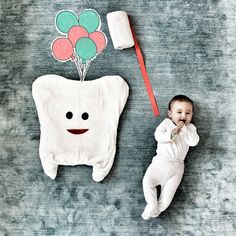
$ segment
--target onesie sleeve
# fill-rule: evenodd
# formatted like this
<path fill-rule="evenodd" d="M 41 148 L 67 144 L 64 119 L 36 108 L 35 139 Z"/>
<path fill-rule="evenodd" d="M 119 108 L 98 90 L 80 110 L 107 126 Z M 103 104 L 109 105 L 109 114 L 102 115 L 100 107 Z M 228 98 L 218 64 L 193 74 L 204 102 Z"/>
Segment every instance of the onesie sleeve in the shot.
<path fill-rule="evenodd" d="M 160 143 L 164 143 L 171 142 L 171 134 L 172 130 L 170 129 L 168 129 L 168 119 L 165 119 L 156 129 L 156 130 L 154 134 L 156 141 Z"/>
<path fill-rule="evenodd" d="M 182 134 L 184 138 L 186 143 L 190 146 L 196 146 L 198 144 L 199 140 L 199 135 L 197 134 L 197 130 L 195 126 L 193 124 L 186 125 L 184 125 L 184 127 L 182 129 Z"/>

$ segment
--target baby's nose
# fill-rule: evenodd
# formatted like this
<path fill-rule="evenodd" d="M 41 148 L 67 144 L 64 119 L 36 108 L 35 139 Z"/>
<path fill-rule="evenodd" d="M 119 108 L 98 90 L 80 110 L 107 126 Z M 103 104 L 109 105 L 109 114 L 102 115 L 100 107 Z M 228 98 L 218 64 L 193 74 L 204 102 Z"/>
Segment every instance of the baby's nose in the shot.
<path fill-rule="evenodd" d="M 184 120 L 186 116 L 185 114 L 181 114 L 181 120 Z"/>

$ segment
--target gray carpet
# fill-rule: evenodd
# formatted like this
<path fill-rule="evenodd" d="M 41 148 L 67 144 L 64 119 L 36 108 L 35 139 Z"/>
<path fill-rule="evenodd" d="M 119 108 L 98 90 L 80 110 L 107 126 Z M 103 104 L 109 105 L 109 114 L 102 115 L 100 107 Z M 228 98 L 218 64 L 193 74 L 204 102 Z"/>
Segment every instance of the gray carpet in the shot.
<path fill-rule="evenodd" d="M 113 236 L 136 235 L 235 235 L 236 227 L 236 200 L 235 177 L 236 163 L 235 134 L 236 110 L 235 106 L 236 70 L 236 2 L 232 0 L 200 0 L 196 1 L 184 0 L 113 0 L 95 1 L 91 0 L 75 1 L 50 1 L 2 0 L 0 4 L 0 51 L 1 55 L 0 72 L 0 213 L 0 235 L 40 235 L 108 235 Z M 116 156 L 112 170 L 102 183 L 96 183 L 91 179 L 92 167 L 82 166 L 69 167 L 61 166 L 54 182 L 43 173 L 38 152 L 40 134 L 39 123 L 31 92 L 31 85 L 38 76 L 46 74 L 57 74 L 72 79 L 78 79 L 78 74 L 73 62 L 61 63 L 53 58 L 50 51 L 50 43 L 59 35 L 54 26 L 54 17 L 60 9 L 71 9 L 77 13 L 86 8 L 94 8 L 101 16 L 102 28 L 109 40 L 106 50 L 92 62 L 86 80 L 92 80 L 105 75 L 119 75 L 125 78 L 130 87 L 130 97 L 120 120 Z M 177 94 L 185 94 L 193 99 L 195 103 L 194 123 L 197 127 L 201 140 L 198 146 L 190 150 L 185 163 L 186 167 L 184 178 L 171 205 L 159 218 L 148 221 L 142 220 L 141 214 L 145 205 L 141 182 L 145 171 L 155 153 L 156 144 L 153 135 L 156 126 L 166 117 L 168 100 Z M 106 14 L 115 10 L 126 10 L 130 15 L 145 58 L 146 64 L 162 116 L 154 119 L 133 48 L 122 51 L 114 51 L 107 26 Z"/>

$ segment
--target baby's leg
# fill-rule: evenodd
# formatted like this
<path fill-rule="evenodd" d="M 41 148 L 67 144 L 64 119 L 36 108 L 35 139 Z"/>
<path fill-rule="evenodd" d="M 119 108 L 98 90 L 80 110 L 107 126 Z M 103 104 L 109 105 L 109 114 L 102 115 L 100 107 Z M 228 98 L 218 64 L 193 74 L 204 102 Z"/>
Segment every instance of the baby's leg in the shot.
<path fill-rule="evenodd" d="M 161 194 L 158 203 L 160 212 L 163 212 L 170 204 L 180 183 L 184 172 L 179 170 L 176 174 L 171 177 L 165 184 L 166 185 L 162 186 Z"/>
<path fill-rule="evenodd" d="M 148 168 L 143 179 L 143 186 L 144 196 L 147 203 L 147 204 L 143 213 L 142 216 L 144 219 L 148 219 L 151 217 L 157 217 L 159 214 L 157 202 L 157 192 L 156 185 L 157 187 L 160 183 L 156 175 L 156 174 L 158 171 L 154 165 L 152 163 Z"/>
<path fill-rule="evenodd" d="M 154 179 L 152 173 L 151 169 L 152 170 L 151 166 L 148 168 L 143 179 L 143 187 L 144 195 L 145 199 L 148 204 L 156 205 L 157 203 L 157 192 L 156 187 L 159 183 L 158 180 Z"/>

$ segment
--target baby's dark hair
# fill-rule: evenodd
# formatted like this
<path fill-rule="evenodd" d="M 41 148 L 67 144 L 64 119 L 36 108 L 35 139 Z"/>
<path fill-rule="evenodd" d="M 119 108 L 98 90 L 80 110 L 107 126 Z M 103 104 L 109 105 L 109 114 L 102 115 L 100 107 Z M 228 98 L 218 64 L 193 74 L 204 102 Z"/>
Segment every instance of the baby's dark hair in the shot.
<path fill-rule="evenodd" d="M 193 101 L 188 97 L 184 95 L 177 95 L 173 97 L 170 101 L 168 105 L 168 110 L 172 110 L 171 109 L 172 104 L 176 101 L 183 102 L 187 102 L 192 104 L 192 108 L 193 106 Z"/>

